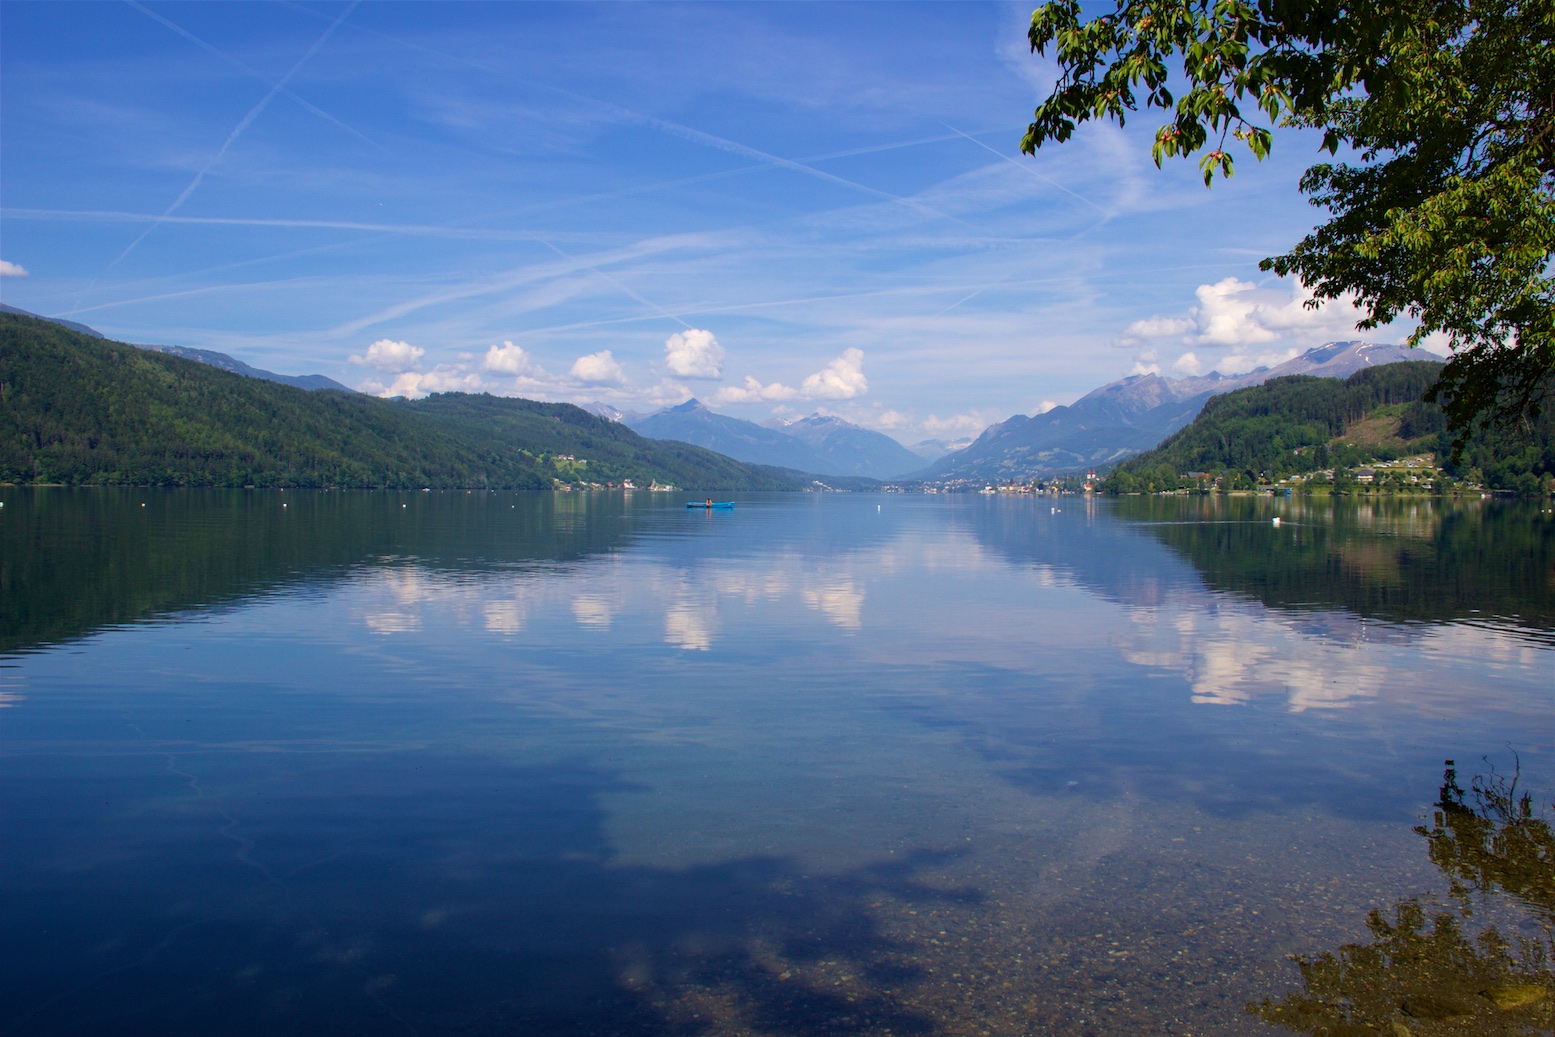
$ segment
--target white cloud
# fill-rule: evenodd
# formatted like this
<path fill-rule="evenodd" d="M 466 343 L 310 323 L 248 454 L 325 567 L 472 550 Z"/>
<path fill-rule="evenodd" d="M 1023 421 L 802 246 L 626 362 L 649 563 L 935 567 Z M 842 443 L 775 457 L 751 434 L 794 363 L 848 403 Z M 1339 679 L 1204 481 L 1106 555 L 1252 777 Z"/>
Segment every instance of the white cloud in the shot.
<path fill-rule="evenodd" d="M 385 338 L 372 343 L 364 356 L 352 355 L 347 359 L 354 365 L 371 367 L 385 372 L 402 371 L 415 368 L 426 353 L 425 349 L 413 346 L 403 341 L 395 341 Z"/>
<path fill-rule="evenodd" d="M 665 360 L 668 371 L 678 377 L 698 379 L 717 379 L 722 377 L 721 365 L 725 352 L 712 333 L 706 330 L 690 329 L 685 332 L 672 335 L 665 343 Z"/>
<path fill-rule="evenodd" d="M 808 399 L 851 399 L 864 394 L 868 389 L 867 381 L 862 371 L 863 351 L 857 348 L 850 348 L 821 371 L 807 377 L 801 385 L 801 393 Z"/>
<path fill-rule="evenodd" d="M 600 352 L 579 357 L 573 364 L 570 372 L 572 377 L 589 384 L 621 384 L 625 380 L 624 372 L 619 363 L 614 360 L 610 350 Z"/>
<path fill-rule="evenodd" d="M 687 386 L 669 379 L 662 379 L 656 385 L 639 391 L 633 398 L 634 402 L 647 404 L 657 407 L 676 405 L 687 401 L 693 394 Z"/>
<path fill-rule="evenodd" d="M 405 371 L 397 374 L 387 385 L 372 380 L 361 387 L 363 391 L 386 397 L 402 396 L 413 399 L 440 392 L 469 392 L 476 393 L 486 391 L 487 387 L 478 372 L 470 370 L 468 363 L 439 365 L 430 372 Z"/>
<path fill-rule="evenodd" d="M 1417 348 L 1423 349 L 1443 357 L 1451 356 L 1452 350 L 1450 339 L 1444 332 L 1431 332 L 1422 339 Z"/>
<path fill-rule="evenodd" d="M 932 414 L 920 425 L 924 432 L 933 435 L 947 435 L 958 436 L 979 434 L 989 424 L 988 420 L 978 413 L 972 412 L 941 418 Z"/>
<path fill-rule="evenodd" d="M 26 277 L 30 276 L 28 271 L 21 265 L 8 261 L 0 260 L 0 277 Z"/>
<path fill-rule="evenodd" d="M 1274 367 L 1297 356 L 1300 351 L 1294 348 L 1279 350 L 1250 353 L 1240 350 L 1222 358 L 1217 364 L 1217 368 L 1222 374 L 1235 375 L 1245 373 L 1259 367 Z"/>
<path fill-rule="evenodd" d="M 525 350 L 510 341 L 504 340 L 502 346 L 491 345 L 482 363 L 482 368 L 487 371 L 513 375 L 524 374 L 532 369 L 532 360 Z"/>
<path fill-rule="evenodd" d="M 1277 364 L 1312 346 L 1357 336 L 1356 324 L 1364 315 L 1349 298 L 1325 301 L 1312 307 L 1313 293 L 1296 279 L 1267 288 L 1232 276 L 1210 284 L 1201 284 L 1195 291 L 1197 302 L 1186 316 L 1153 316 L 1130 323 L 1114 344 L 1137 348 L 1152 340 L 1176 340 L 1195 349 L 1181 354 L 1171 367 L 1179 375 L 1196 375 L 1211 368 L 1226 374 L 1239 374 L 1257 367 Z M 1159 368 L 1157 353 L 1152 348 L 1138 356 L 1131 373 L 1136 374 Z M 1222 358 L 1203 354 L 1204 349 L 1227 352 Z"/>
<path fill-rule="evenodd" d="M 1314 299 L 1313 293 L 1298 281 L 1290 281 L 1288 291 L 1264 287 L 1232 277 L 1196 289 L 1198 304 L 1191 311 L 1194 330 L 1190 339 L 1197 344 L 1231 347 L 1236 350 L 1283 340 L 1305 347 L 1356 335 L 1356 322 L 1364 316 L 1349 299 L 1328 300 L 1315 307 L 1307 305 Z M 1167 323 L 1170 319 L 1152 318 Z"/>
<path fill-rule="evenodd" d="M 1193 319 L 1185 317 L 1178 318 L 1158 316 L 1132 322 L 1125 330 L 1120 341 L 1133 342 L 1143 339 L 1184 335 L 1195 330 L 1196 324 Z"/>
<path fill-rule="evenodd" d="M 1038 415 L 1047 413 L 1060 405 L 1057 402 L 1049 400 L 1043 400 L 1033 412 Z"/>
<path fill-rule="evenodd" d="M 909 417 L 894 409 L 888 409 L 877 415 L 874 422 L 876 428 L 885 429 L 894 429 L 911 426 L 912 422 Z"/>
<path fill-rule="evenodd" d="M 691 394 L 683 385 L 667 380 L 645 390 L 628 386 L 622 367 L 608 350 L 578 358 L 567 375 L 550 373 L 538 364 L 529 352 L 511 341 L 489 347 L 483 355 L 461 352 L 427 372 L 415 368 L 426 351 L 384 339 L 369 349 L 366 357 L 350 357 L 354 364 L 377 367 L 381 372 L 358 386 L 361 391 L 375 395 L 417 398 L 431 393 L 455 391 L 519 396 L 537 399 L 567 399 L 577 403 L 605 397 L 622 406 L 681 402 Z"/>
<path fill-rule="evenodd" d="M 712 401 L 716 403 L 750 403 L 793 399 L 800 394 L 797 390 L 776 382 L 764 386 L 753 376 L 746 376 L 743 386 L 724 386 L 713 394 Z"/>
<path fill-rule="evenodd" d="M 1161 370 L 1158 360 L 1158 354 L 1153 350 L 1147 350 L 1136 356 L 1134 364 L 1130 371 L 1130 375 L 1138 375 L 1159 374 Z"/>
<path fill-rule="evenodd" d="M 1200 304 L 1194 310 L 1198 328 L 1197 340 L 1205 344 L 1235 346 L 1272 341 L 1278 337 L 1275 331 L 1264 325 L 1261 319 L 1262 306 L 1257 302 L 1257 285 L 1229 277 L 1210 285 L 1200 285 L 1195 292 Z"/>

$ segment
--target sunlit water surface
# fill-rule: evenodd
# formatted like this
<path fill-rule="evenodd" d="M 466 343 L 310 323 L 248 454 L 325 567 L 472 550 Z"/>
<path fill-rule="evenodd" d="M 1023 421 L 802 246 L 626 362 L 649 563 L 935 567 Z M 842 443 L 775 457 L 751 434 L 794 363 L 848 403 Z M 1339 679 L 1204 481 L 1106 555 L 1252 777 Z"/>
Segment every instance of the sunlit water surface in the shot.
<path fill-rule="evenodd" d="M 1450 910 L 1450 883 L 1414 826 L 1430 824 L 1449 757 L 1464 783 L 1494 766 L 1547 803 L 1555 782 L 1555 518 L 1537 504 L 1168 500 L 817 495 L 740 496 L 733 511 L 686 510 L 683 495 L 332 494 L 26 490 L 0 490 L 0 926 L 0 1034 L 1271 1034 L 1270 1007 L 1305 990 L 1294 961 L 1373 939 L 1366 914 L 1415 901 Z M 1489 883 L 1473 923 L 1547 946 L 1551 911 Z M 1378 1009 L 1414 1033 L 1438 1025 L 1406 990 Z M 1493 1017 L 1548 1033 L 1548 1000 Z"/>

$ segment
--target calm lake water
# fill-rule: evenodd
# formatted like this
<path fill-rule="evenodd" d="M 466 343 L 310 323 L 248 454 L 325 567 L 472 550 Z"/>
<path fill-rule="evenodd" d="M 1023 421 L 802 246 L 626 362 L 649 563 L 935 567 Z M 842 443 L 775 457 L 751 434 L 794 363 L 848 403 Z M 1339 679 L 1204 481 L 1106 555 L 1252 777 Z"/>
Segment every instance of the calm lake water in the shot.
<path fill-rule="evenodd" d="M 1547 952 L 1555 919 L 1555 866 L 1542 847 L 1555 766 L 1555 517 L 1540 503 L 781 495 L 739 496 L 734 511 L 685 510 L 684 496 L 3 490 L 0 529 L 0 1034 L 1055 1034 L 1252 1034 L 1318 1030 L 1335 1013 L 1390 1033 L 1550 1032 Z"/>

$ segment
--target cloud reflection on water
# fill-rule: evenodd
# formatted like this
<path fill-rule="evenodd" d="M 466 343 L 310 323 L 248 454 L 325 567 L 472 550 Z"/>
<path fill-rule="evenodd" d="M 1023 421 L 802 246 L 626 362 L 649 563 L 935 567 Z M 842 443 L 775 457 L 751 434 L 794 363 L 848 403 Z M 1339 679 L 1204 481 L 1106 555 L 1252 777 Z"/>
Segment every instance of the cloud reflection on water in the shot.
<path fill-rule="evenodd" d="M 837 632 L 850 635 L 878 622 L 882 639 L 857 645 L 862 661 L 879 652 L 882 664 L 910 656 L 923 665 L 998 662 L 1020 671 L 1032 666 L 1033 638 L 1040 653 L 1106 651 L 1144 673 L 1175 675 L 1194 704 L 1223 706 L 1275 700 L 1290 712 L 1339 710 L 1390 695 L 1430 696 L 1434 683 L 1400 689 L 1391 674 L 1395 661 L 1375 661 L 1369 651 L 1391 645 L 1461 668 L 1470 656 L 1481 666 L 1519 671 L 1539 663 L 1541 650 L 1499 631 L 1456 625 L 1410 628 L 1338 612 L 1278 612 L 1226 596 L 1167 570 L 1146 574 L 1140 549 L 1159 551 L 1113 525 L 1110 539 L 1096 546 L 1064 539 L 1042 553 L 1054 557 L 1013 573 L 1004 552 L 990 551 L 984 528 L 927 536 L 912 528 L 860 545 L 842 544 L 817 572 L 815 557 L 786 548 L 714 558 L 604 556 L 566 567 L 452 572 L 401 560 L 350 577 L 341 593 L 357 602 L 351 609 L 374 634 L 446 637 L 474 629 L 505 638 L 526 630 L 532 644 L 564 643 L 569 637 L 554 621 L 565 614 L 579 627 L 627 645 L 651 635 L 679 651 L 714 652 L 731 636 L 745 645 L 765 632 L 803 633 L 806 614 L 819 615 Z M 1100 606 L 1096 591 L 1137 604 L 1119 611 Z M 1410 514 L 1408 536 L 1426 536 L 1433 523 Z"/>
<path fill-rule="evenodd" d="M 1484 745 L 1544 713 L 1549 652 L 1492 625 L 1384 623 L 1340 606 L 1273 608 L 1234 581 L 1213 585 L 1172 546 L 1097 507 L 1056 514 L 1027 502 L 784 500 L 736 510 L 732 522 L 686 524 L 684 514 L 633 514 L 630 537 L 574 506 L 516 547 L 500 515 L 475 515 L 466 532 L 367 554 L 341 549 L 329 574 L 222 613 L 194 610 L 177 624 L 131 626 L 29 659 L 32 699 L 6 719 L 33 723 L 35 789 L 68 795 L 81 814 L 37 810 L 26 817 L 38 867 L 18 894 L 40 934 L 70 911 L 85 935 L 52 960 L 60 975 L 107 976 L 96 1002 L 167 1012 L 143 974 L 216 975 L 204 989 L 225 1008 L 262 990 L 295 1017 L 360 1019 L 383 1003 L 440 1029 L 812 1034 L 877 1032 L 1138 1033 L 1169 1017 L 1203 1033 L 1245 1034 L 1244 1001 L 1290 989 L 1286 951 L 1343 945 L 1366 903 L 1390 903 L 1410 867 L 1407 826 L 1420 803 L 1417 759 L 1445 739 Z M 452 521 L 479 504 L 426 500 L 427 521 Z M 141 898 L 147 875 L 178 889 L 174 898 Z M 48 720 L 83 739 L 60 749 Z M 581 549 L 547 541 L 565 524 Z"/>

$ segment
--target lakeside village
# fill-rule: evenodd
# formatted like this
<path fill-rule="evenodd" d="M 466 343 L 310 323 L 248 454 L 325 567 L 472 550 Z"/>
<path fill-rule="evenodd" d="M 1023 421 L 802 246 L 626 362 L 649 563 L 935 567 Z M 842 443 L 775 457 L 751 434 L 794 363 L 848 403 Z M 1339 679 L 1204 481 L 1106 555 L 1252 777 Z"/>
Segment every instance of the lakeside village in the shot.
<path fill-rule="evenodd" d="M 1167 471 L 1101 474 L 1094 470 L 1036 478 L 996 481 L 963 478 L 934 481 L 882 481 L 877 492 L 894 493 L 1013 495 L 1156 494 L 1397 495 L 1516 496 L 1508 491 L 1485 489 L 1479 471 L 1471 469 L 1458 479 L 1439 466 L 1433 454 L 1424 453 L 1392 460 L 1379 460 L 1360 467 L 1327 469 L 1264 480 L 1247 471 L 1223 470 L 1177 474 Z M 630 479 L 598 481 L 586 479 L 588 461 L 569 454 L 550 458 L 558 472 L 552 483 L 557 492 L 624 491 L 681 492 L 681 487 L 656 481 L 643 488 Z M 816 478 L 802 491 L 824 493 L 854 492 L 857 485 L 833 485 Z M 1539 489 L 1541 497 L 1555 495 L 1555 477 L 1546 477 Z"/>
<path fill-rule="evenodd" d="M 1431 495 L 1488 497 L 1529 495 L 1487 488 L 1479 471 L 1471 468 L 1458 479 L 1438 465 L 1434 454 L 1424 453 L 1392 460 L 1377 460 L 1361 466 L 1325 469 L 1273 479 L 1238 470 L 1192 471 L 1179 475 L 1168 470 L 1128 473 L 1100 474 L 1094 470 L 1042 480 L 1013 480 L 989 484 L 981 480 L 958 480 L 937 484 L 887 484 L 883 492 L 974 492 L 984 494 L 1030 494 L 1045 495 L 1109 494 L 1114 495 L 1162 494 L 1317 495 Z M 1537 488 L 1537 496 L 1555 496 L 1555 477 L 1545 477 Z"/>

